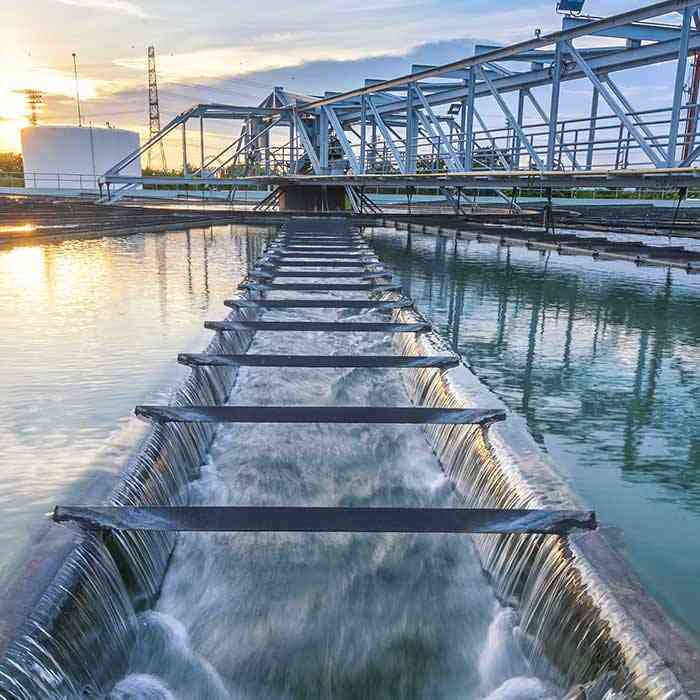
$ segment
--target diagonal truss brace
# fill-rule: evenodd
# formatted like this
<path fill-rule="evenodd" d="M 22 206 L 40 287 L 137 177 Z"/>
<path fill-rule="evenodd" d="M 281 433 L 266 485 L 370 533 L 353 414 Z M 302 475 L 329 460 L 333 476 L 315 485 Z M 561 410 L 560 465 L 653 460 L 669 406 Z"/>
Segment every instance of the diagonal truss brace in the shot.
<path fill-rule="evenodd" d="M 661 137 L 654 134 L 649 127 L 645 124 L 640 115 L 638 115 L 633 107 L 619 88 L 612 79 L 610 75 L 605 77 L 606 83 L 625 109 L 632 117 L 637 125 L 642 130 L 653 147 L 659 151 L 661 157 L 665 158 L 665 153 L 662 146 L 656 143 Z"/>
<path fill-rule="evenodd" d="M 532 159 L 540 170 L 544 170 L 544 163 L 533 147 L 518 121 L 514 116 L 502 96 L 494 86 L 491 80 L 482 68 L 478 65 L 477 69 L 479 75 L 486 84 L 491 94 L 517 134 L 521 143 L 523 143 Z"/>
<path fill-rule="evenodd" d="M 296 110 L 290 110 L 290 113 L 294 122 L 297 133 L 308 156 L 315 174 L 321 174 L 322 170 L 319 156 L 314 147 L 303 122 L 299 116 Z"/>
<path fill-rule="evenodd" d="M 376 108 L 373 100 L 371 96 L 367 96 L 367 102 L 373 115 L 375 122 L 380 131 L 396 162 L 401 174 L 406 174 L 406 166 L 405 162 L 401 156 L 387 127 Z"/>
<path fill-rule="evenodd" d="M 577 64 L 595 87 L 613 112 L 624 125 L 628 131 L 637 142 L 651 162 L 657 167 L 661 167 L 666 163 L 658 157 L 656 152 L 645 139 L 644 136 L 631 121 L 614 97 L 608 88 L 598 77 L 578 51 L 573 45 L 571 41 L 565 41 L 565 47 L 566 51 L 571 54 Z"/>
<path fill-rule="evenodd" d="M 433 137 L 437 139 L 440 146 L 444 146 L 447 155 L 448 169 L 458 172 L 463 171 L 463 165 L 452 145 L 449 138 L 444 132 L 440 123 L 426 99 L 424 94 L 418 86 L 414 85 L 413 88 L 421 103 L 423 108 L 423 112 L 418 111 L 419 116 L 426 127 L 426 131 L 433 134 Z"/>
<path fill-rule="evenodd" d="M 357 175 L 361 174 L 361 169 L 359 161 L 354 153 L 336 113 L 332 107 L 324 106 L 322 108 L 325 112 L 332 127 L 336 134 L 344 153 L 350 164 L 353 174 Z"/>

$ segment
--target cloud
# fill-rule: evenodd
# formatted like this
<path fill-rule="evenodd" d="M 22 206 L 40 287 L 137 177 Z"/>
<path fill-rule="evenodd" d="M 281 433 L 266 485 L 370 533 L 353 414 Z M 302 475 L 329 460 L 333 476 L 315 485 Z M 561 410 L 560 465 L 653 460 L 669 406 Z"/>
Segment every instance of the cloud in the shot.
<path fill-rule="evenodd" d="M 84 8 L 99 9 L 137 17 L 143 19 L 148 19 L 152 17 L 147 13 L 138 5 L 127 0 L 56 0 L 65 5 L 75 6 Z"/>

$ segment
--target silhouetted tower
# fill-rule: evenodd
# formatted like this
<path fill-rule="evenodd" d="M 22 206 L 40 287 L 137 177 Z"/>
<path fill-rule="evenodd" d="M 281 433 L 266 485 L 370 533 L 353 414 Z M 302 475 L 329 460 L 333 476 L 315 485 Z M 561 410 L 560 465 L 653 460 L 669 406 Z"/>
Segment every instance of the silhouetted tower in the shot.
<path fill-rule="evenodd" d="M 148 48 L 148 75 L 149 97 L 149 138 L 152 138 L 160 132 L 161 128 L 157 82 L 155 56 L 155 49 L 153 45 Z M 159 145 L 162 164 L 162 170 L 167 170 L 163 141 L 161 140 Z M 152 160 L 152 153 L 153 149 L 149 149 L 147 163 L 149 168 L 151 168 Z"/>
<path fill-rule="evenodd" d="M 29 111 L 29 122 L 31 126 L 37 126 L 38 122 L 38 118 L 37 109 L 39 105 L 43 104 L 43 96 L 42 92 L 36 90 L 28 89 L 24 91 L 27 106 Z"/>

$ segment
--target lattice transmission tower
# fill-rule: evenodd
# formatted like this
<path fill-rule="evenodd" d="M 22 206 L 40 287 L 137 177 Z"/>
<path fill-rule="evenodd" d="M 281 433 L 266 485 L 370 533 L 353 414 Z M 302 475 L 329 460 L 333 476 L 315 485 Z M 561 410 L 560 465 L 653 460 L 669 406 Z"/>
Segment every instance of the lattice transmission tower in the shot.
<path fill-rule="evenodd" d="M 43 93 L 33 89 L 27 89 L 22 91 L 25 95 L 26 104 L 29 111 L 28 120 L 31 126 L 38 126 L 38 107 L 43 104 Z"/>
<path fill-rule="evenodd" d="M 148 78 L 149 100 L 149 139 L 153 137 L 160 132 L 161 128 L 157 82 L 155 55 L 155 50 L 154 46 L 148 46 Z M 163 171 L 167 170 L 166 160 L 163 140 L 160 140 L 159 148 Z M 149 149 L 147 163 L 149 169 L 152 165 L 152 155 L 153 149 Z"/>

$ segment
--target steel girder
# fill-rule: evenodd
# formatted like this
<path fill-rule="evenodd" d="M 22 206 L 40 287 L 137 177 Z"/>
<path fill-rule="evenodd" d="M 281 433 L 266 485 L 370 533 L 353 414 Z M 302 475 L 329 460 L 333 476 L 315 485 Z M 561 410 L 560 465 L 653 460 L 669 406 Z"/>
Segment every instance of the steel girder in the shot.
<path fill-rule="evenodd" d="M 677 149 L 684 114 L 683 89 L 688 54 L 700 50 L 697 10 L 700 0 L 667 0 L 601 20 L 565 17 L 560 31 L 505 47 L 477 46 L 473 56 L 442 66 L 414 65 L 410 74 L 388 80 L 366 79 L 364 87 L 342 93 L 328 92 L 322 97 L 295 94 L 278 87 L 257 107 L 202 103 L 177 116 L 159 134 L 110 169 L 102 182 L 133 188 L 135 182 L 121 176 L 121 170 L 182 126 L 183 176 L 174 180 L 184 183 L 240 184 L 241 178 L 214 178 L 241 156 L 265 164 L 265 173 L 295 174 L 299 169 L 299 154 L 305 153 L 315 176 L 328 174 L 338 163 L 334 155 L 341 152 L 349 167 L 348 184 L 371 169 L 397 169 L 406 183 L 419 167 L 441 167 L 454 174 L 497 163 L 505 172 L 517 171 L 524 154 L 546 181 L 548 172 L 564 166 L 556 155 L 565 156 L 573 171 L 584 172 L 596 167 L 596 153 L 613 150 L 614 138 L 606 138 L 613 117 L 619 122 L 618 155 L 626 147 L 625 164 L 631 148 L 643 154 L 646 162 L 657 168 L 678 166 Z M 648 112 L 636 112 L 610 74 L 666 61 L 677 61 L 667 118 L 649 122 Z M 588 123 L 567 131 L 559 116 L 562 84 L 575 80 L 587 80 L 592 89 L 590 117 L 574 120 Z M 204 119 L 244 121 L 241 136 L 209 158 L 204 157 Z M 201 164 L 191 177 L 187 170 L 187 144 L 184 133 L 189 120 L 199 118 Z M 479 98 L 492 98 L 507 121 L 508 131 L 488 125 L 475 105 Z M 575 48 L 573 41 L 586 35 L 625 40 L 626 44 L 594 48 Z M 682 13 L 682 25 L 644 24 L 640 22 L 671 12 Z M 288 145 L 273 146 L 271 136 L 278 125 L 288 130 Z M 550 86 L 549 106 L 543 106 L 532 93 L 533 87 Z M 533 106 L 542 124 L 526 123 L 526 102 Z M 687 165 L 700 158 L 700 149 L 692 149 L 682 164 Z M 612 111 L 612 115 L 597 115 L 600 97 Z M 436 109 L 445 104 L 458 105 L 447 117 Z M 504 96 L 517 92 L 517 113 Z M 395 165 L 381 161 L 382 148 Z M 567 141 L 574 132 L 576 143 Z M 155 182 L 142 177 L 138 182 Z M 475 130 L 475 118 L 481 130 Z M 535 144 L 543 136 L 545 143 Z"/>

